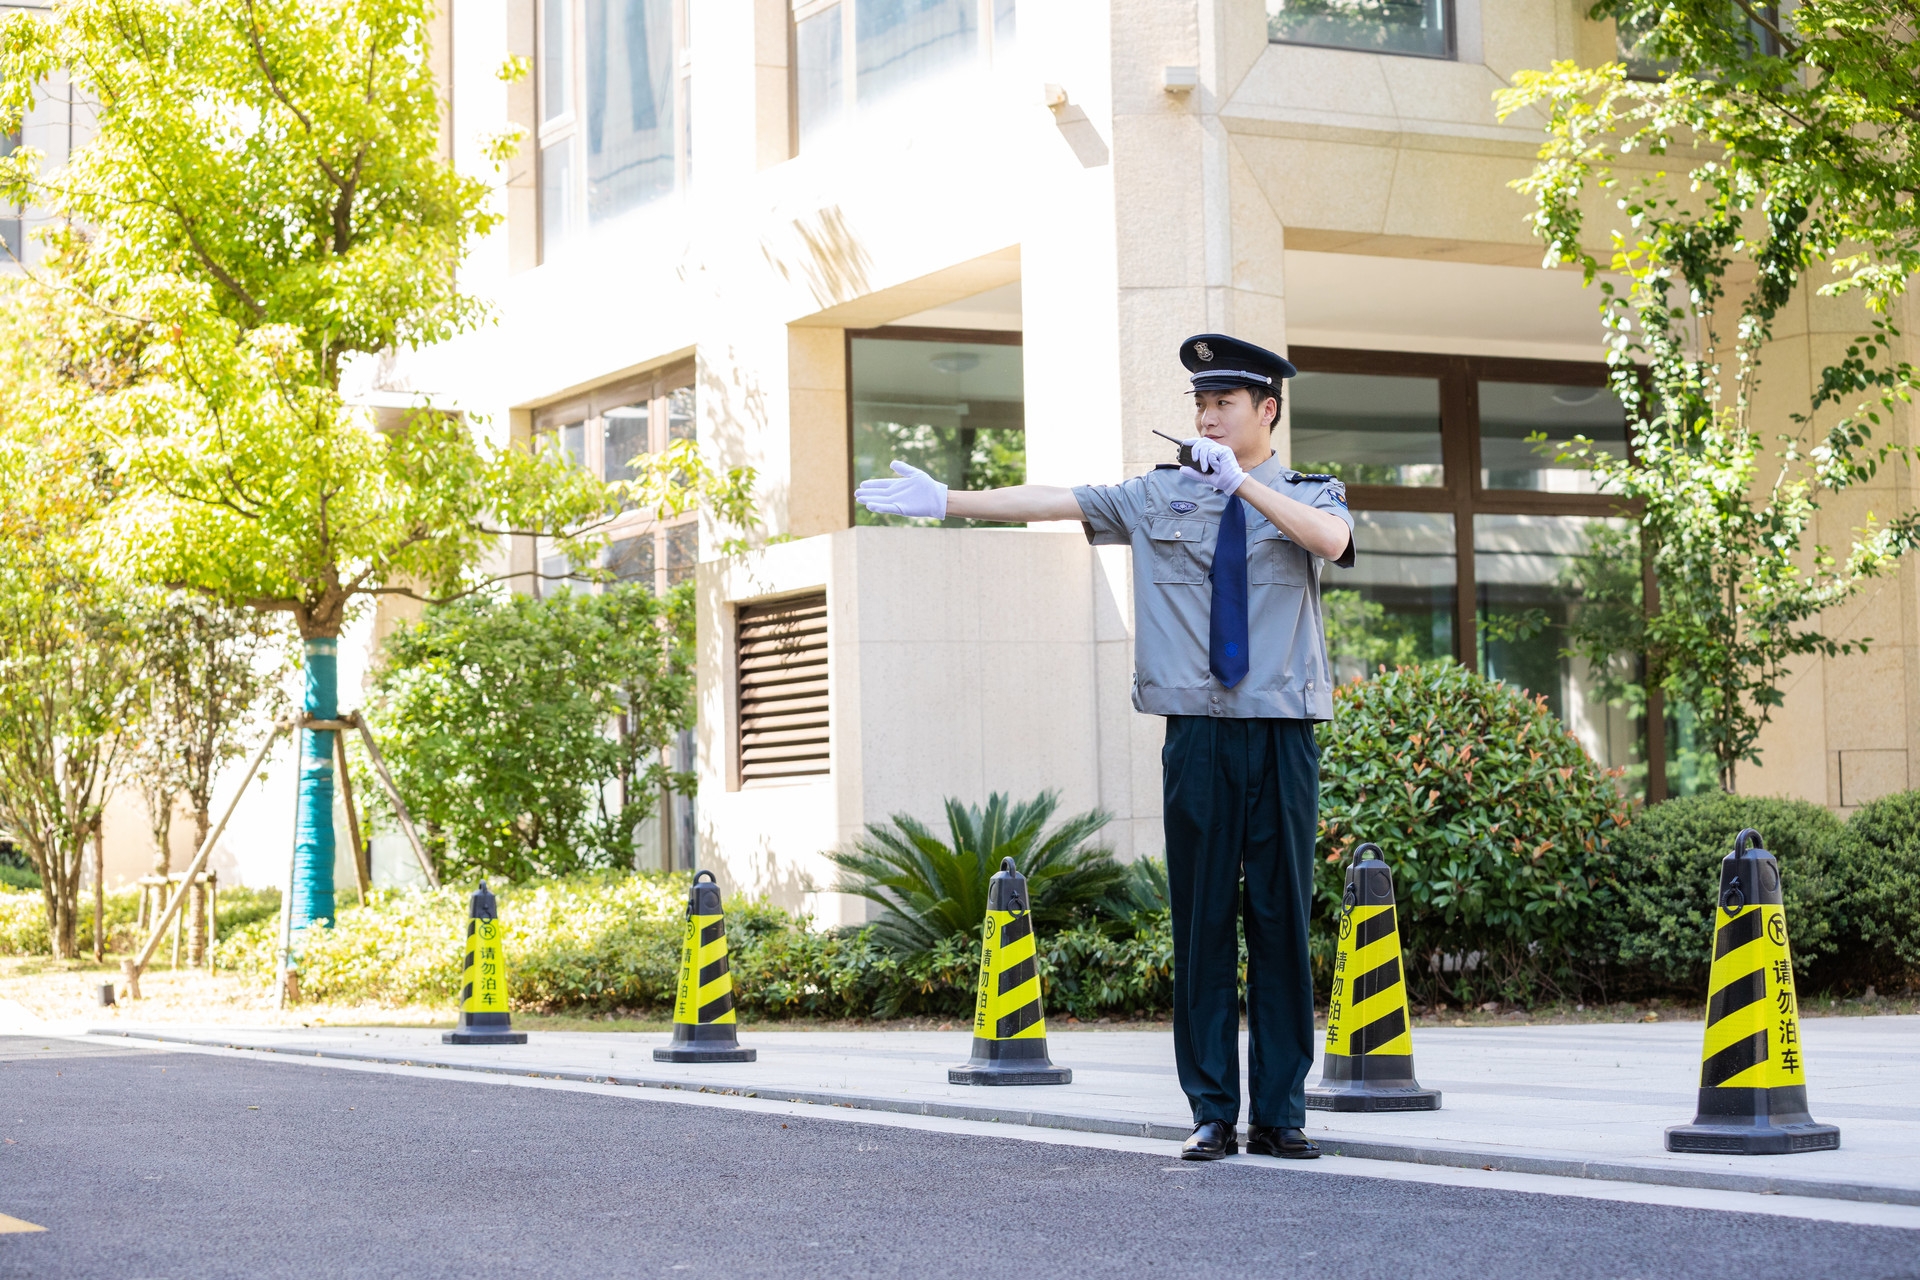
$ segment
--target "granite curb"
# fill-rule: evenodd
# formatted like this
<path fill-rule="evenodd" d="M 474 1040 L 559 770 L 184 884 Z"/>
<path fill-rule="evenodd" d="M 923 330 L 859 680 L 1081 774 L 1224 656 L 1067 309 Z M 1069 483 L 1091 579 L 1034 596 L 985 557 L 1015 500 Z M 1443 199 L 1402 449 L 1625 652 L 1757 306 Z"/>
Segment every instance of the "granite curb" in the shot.
<path fill-rule="evenodd" d="M 90 1037 L 134 1039 L 187 1046 L 582 1083 L 649 1088 L 1101 1134 L 1178 1142 L 1189 1134 L 1186 1126 L 970 1103 L 879 1097 L 841 1091 L 715 1087 L 647 1075 L 523 1069 L 504 1065 L 445 1060 L 432 1057 L 266 1046 L 231 1039 L 170 1035 L 153 1031 L 92 1028 L 85 1033 Z M 1528 1153 L 1445 1142 L 1413 1143 L 1335 1134 L 1315 1135 L 1327 1152 L 1349 1158 L 1737 1192 L 1920 1206 L 1920 1188 L 1693 1168 L 1675 1165 L 1587 1159 L 1577 1153 L 1548 1151 Z"/>

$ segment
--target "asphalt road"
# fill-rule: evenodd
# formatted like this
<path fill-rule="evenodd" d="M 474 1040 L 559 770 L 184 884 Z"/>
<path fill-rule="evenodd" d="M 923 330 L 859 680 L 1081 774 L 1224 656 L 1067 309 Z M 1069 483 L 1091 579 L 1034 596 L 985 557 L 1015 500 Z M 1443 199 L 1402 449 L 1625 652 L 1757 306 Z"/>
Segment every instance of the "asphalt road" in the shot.
<path fill-rule="evenodd" d="M 43 1234 L 0 1234 L 0 1277 L 65 1278 L 636 1276 L 892 1277 L 1265 1276 L 1419 1278 L 1700 1277 L 1706 1280 L 1920 1277 L 1920 1231 L 1326 1175 L 1305 1169 L 1189 1164 L 1150 1155 L 698 1107 L 660 1101 L 0 1036 L 0 1212 L 48 1228 Z"/>

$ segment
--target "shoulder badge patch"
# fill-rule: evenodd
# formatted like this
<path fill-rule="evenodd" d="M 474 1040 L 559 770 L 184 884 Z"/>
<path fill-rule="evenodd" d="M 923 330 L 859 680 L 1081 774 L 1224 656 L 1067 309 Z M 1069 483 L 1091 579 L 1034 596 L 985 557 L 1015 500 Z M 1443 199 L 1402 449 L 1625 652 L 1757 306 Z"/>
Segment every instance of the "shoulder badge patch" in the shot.
<path fill-rule="evenodd" d="M 1345 505 L 1347 501 L 1346 490 L 1342 481 L 1329 474 L 1301 473 L 1294 472 L 1287 475 L 1288 483 L 1318 483 L 1324 485 L 1334 499 Z"/>
<path fill-rule="evenodd" d="M 1194 512 L 1197 508 L 1197 504 L 1191 501 L 1177 500 L 1169 504 L 1172 511 L 1179 514 L 1188 514 Z"/>

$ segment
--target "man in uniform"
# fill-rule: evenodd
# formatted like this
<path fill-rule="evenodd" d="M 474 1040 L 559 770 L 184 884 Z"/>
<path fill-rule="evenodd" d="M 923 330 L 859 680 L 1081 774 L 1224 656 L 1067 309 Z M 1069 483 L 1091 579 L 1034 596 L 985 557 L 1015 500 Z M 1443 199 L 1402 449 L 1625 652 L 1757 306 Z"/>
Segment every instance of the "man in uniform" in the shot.
<path fill-rule="evenodd" d="M 1190 466 L 1164 465 L 1116 486 L 1030 486 L 957 493 L 903 462 L 891 464 L 897 478 L 864 481 L 855 498 L 875 513 L 1017 522 L 1079 519 L 1094 543 L 1132 546 L 1136 635 L 1135 708 L 1168 718 L 1163 752 L 1164 824 L 1174 940 L 1174 1035 L 1178 1073 L 1196 1124 L 1182 1157 L 1205 1161 L 1236 1153 L 1240 1110 L 1236 917 L 1243 918 L 1248 952 L 1249 1152 L 1312 1159 L 1319 1149 L 1304 1136 L 1304 1084 L 1315 1051 L 1308 931 L 1317 822 L 1318 753 L 1313 725 L 1333 715 L 1318 584 L 1322 563 L 1353 564 L 1352 523 L 1340 481 L 1284 469 L 1270 446 L 1284 381 L 1297 370 L 1274 352 L 1226 336 L 1203 333 L 1180 346 L 1197 408 Z"/>

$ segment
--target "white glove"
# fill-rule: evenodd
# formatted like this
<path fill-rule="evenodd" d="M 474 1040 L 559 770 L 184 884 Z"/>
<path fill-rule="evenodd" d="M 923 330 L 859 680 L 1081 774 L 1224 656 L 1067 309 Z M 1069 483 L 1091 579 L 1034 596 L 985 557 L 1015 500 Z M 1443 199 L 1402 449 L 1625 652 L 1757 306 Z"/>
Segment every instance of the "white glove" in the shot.
<path fill-rule="evenodd" d="M 1197 437 L 1184 442 L 1190 447 L 1195 465 L 1181 468 L 1183 474 L 1207 483 L 1224 495 L 1232 495 L 1247 478 L 1232 450 L 1222 443 L 1205 437 Z"/>
<path fill-rule="evenodd" d="M 856 489 L 855 500 L 873 513 L 929 518 L 946 518 L 949 487 L 935 480 L 928 474 L 903 461 L 894 461 L 890 467 L 899 479 L 874 478 L 863 482 Z"/>

